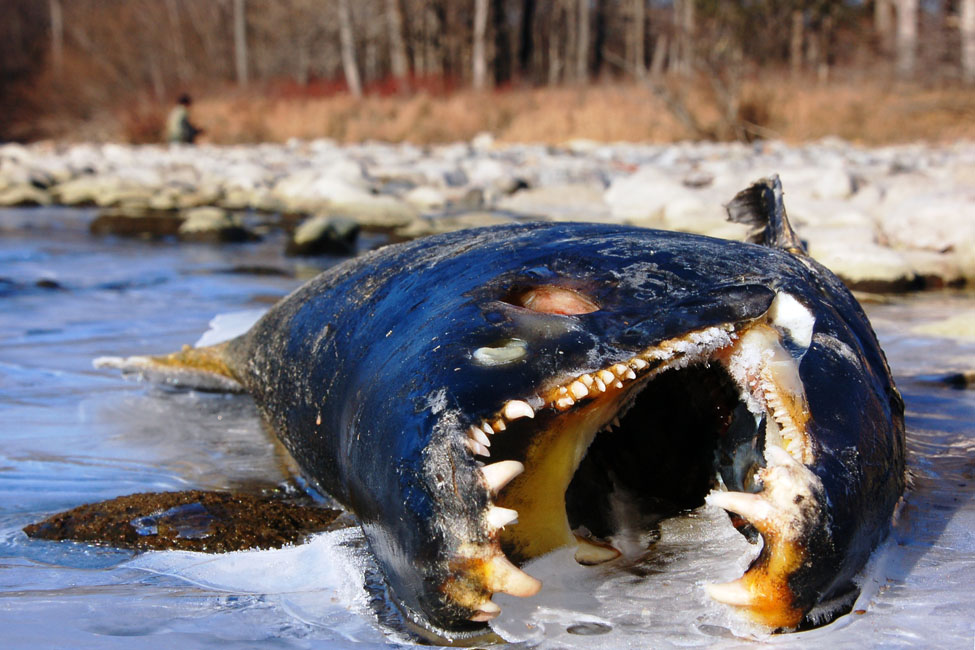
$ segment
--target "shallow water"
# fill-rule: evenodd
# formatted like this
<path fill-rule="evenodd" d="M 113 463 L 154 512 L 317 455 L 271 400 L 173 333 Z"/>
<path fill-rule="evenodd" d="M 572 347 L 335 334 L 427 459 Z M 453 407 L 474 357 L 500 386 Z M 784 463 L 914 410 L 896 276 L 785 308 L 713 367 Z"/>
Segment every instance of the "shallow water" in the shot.
<path fill-rule="evenodd" d="M 411 645 L 407 637 L 376 622 L 388 618 L 371 564 L 355 529 L 326 534 L 297 548 L 211 556 L 171 552 L 138 554 L 80 545 L 27 540 L 20 528 L 58 510 L 137 491 L 251 488 L 290 480 L 289 460 L 263 432 L 250 398 L 175 390 L 127 381 L 112 372 L 93 370 L 91 360 L 98 356 L 167 352 L 197 341 L 215 315 L 263 308 L 329 262 L 297 262 L 281 257 L 282 241 L 222 247 L 90 238 L 85 231 L 93 212 L 83 210 L 0 210 L 0 625 L 4 647 L 203 647 L 367 648 Z M 830 644 L 839 647 L 971 647 L 975 633 L 975 391 L 951 389 L 929 380 L 952 370 L 975 369 L 975 341 L 931 336 L 916 328 L 968 311 L 975 319 L 975 298 L 957 293 L 908 296 L 866 304 L 906 400 L 913 486 L 893 537 L 875 557 L 854 613 L 810 633 L 758 638 L 774 645 Z M 622 567 L 582 568 L 555 553 L 529 570 L 546 580 L 546 589 L 530 602 L 498 597 L 505 611 L 496 626 L 508 636 L 542 648 L 699 647 L 748 647 L 755 636 L 702 594 L 701 583 L 733 578 L 744 567 L 747 544 L 726 525 L 722 514 L 705 507 L 688 517 L 666 523 L 653 557 Z M 244 267 L 281 271 L 274 274 L 233 272 Z"/>

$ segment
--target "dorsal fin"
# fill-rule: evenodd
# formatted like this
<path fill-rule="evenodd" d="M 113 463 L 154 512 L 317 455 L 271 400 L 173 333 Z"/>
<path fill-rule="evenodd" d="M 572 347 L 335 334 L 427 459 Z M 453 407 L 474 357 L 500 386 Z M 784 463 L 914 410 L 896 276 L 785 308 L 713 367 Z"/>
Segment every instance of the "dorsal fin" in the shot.
<path fill-rule="evenodd" d="M 783 201 L 783 191 L 778 175 L 773 175 L 758 181 L 739 193 L 725 206 L 730 221 L 749 225 L 754 228 L 748 237 L 748 241 L 771 247 L 779 248 L 798 255 L 808 255 L 805 247 L 790 225 Z"/>

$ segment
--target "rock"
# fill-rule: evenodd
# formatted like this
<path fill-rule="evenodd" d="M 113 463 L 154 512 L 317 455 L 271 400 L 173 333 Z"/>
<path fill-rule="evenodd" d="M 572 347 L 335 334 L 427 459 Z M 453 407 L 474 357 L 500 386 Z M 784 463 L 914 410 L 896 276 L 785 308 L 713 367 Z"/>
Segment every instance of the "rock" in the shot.
<path fill-rule="evenodd" d="M 361 195 L 354 200 L 337 201 L 330 203 L 325 213 L 352 218 L 364 228 L 375 229 L 395 229 L 411 223 L 418 217 L 418 210 L 395 197 L 387 196 Z"/>
<path fill-rule="evenodd" d="M 82 176 L 63 183 L 58 184 L 52 187 L 50 191 L 55 201 L 63 205 L 93 205 L 95 197 L 99 191 L 99 178 L 92 176 Z"/>
<path fill-rule="evenodd" d="M 604 188 L 591 185 L 559 185 L 524 189 L 502 198 L 497 203 L 498 208 L 544 220 L 567 221 L 611 221 L 609 206 L 603 200 Z"/>
<path fill-rule="evenodd" d="M 326 254 L 349 255 L 354 253 L 356 241 L 361 227 L 356 221 L 346 218 L 324 215 L 319 215 L 302 222 L 296 229 L 286 248 L 286 255 L 311 255 Z"/>
<path fill-rule="evenodd" d="M 101 236 L 108 235 L 154 239 L 177 235 L 183 220 L 171 213 L 151 211 L 143 207 L 126 209 L 120 208 L 112 208 L 101 211 L 97 217 L 91 222 L 89 229 L 92 234 Z"/>
<path fill-rule="evenodd" d="M 891 249 L 863 239 L 863 232 L 840 228 L 833 230 L 833 234 L 827 237 L 824 232 L 819 232 L 807 240 L 809 254 L 818 261 L 831 270 L 852 288 L 864 291 L 882 292 L 887 291 L 903 291 L 918 288 L 919 280 L 910 263 L 899 253 Z"/>
<path fill-rule="evenodd" d="M 495 145 L 495 136 L 489 132 L 480 132 L 473 137 L 471 141 L 471 146 L 474 151 L 481 152 L 486 152 L 492 150 Z"/>
<path fill-rule="evenodd" d="M 221 189 L 217 186 L 204 186 L 202 185 L 194 189 L 177 194 L 176 202 L 178 208 L 213 207 L 218 205 L 222 199 L 223 193 Z"/>
<path fill-rule="evenodd" d="M 683 185 L 680 181 L 670 177 L 655 167 L 645 165 L 632 174 L 614 180 L 604 194 L 604 201 L 609 207 L 612 215 L 617 219 L 644 222 L 653 221 L 662 215 L 664 206 L 676 199 L 693 197 L 693 191 Z"/>
<path fill-rule="evenodd" d="M 882 206 L 883 213 L 878 224 L 890 245 L 897 248 L 914 248 L 942 252 L 966 249 L 975 249 L 975 188 L 961 195 L 925 194 L 886 207 Z"/>
<path fill-rule="evenodd" d="M 510 166 L 494 158 L 485 158 L 481 157 L 464 161 L 463 167 L 471 185 L 482 189 L 490 197 L 509 194 L 525 186 L 525 182 L 516 176 Z"/>
<path fill-rule="evenodd" d="M 962 313 L 954 315 L 948 318 L 918 326 L 912 329 L 913 333 L 970 341 L 975 341 L 975 309 L 971 309 Z"/>
<path fill-rule="evenodd" d="M 398 228 L 394 232 L 395 237 L 401 239 L 413 239 L 424 236 L 477 227 L 510 223 L 516 221 L 511 217 L 488 212 L 475 212 L 460 215 L 431 218 L 419 218 L 408 225 Z"/>
<path fill-rule="evenodd" d="M 222 208 L 212 207 L 201 207 L 182 211 L 183 222 L 180 226 L 178 232 L 179 238 L 184 241 L 207 243 L 233 243 L 249 241 L 257 239 L 256 235 L 243 227 L 239 219 Z"/>
<path fill-rule="evenodd" d="M 447 205 L 447 198 L 443 192 L 430 186 L 421 186 L 412 189 L 403 196 L 404 200 L 410 205 L 422 211 L 430 211 L 441 210 Z"/>
<path fill-rule="evenodd" d="M 52 204 L 52 198 L 49 193 L 32 185 L 18 185 L 0 190 L 0 206 L 44 206 Z"/>

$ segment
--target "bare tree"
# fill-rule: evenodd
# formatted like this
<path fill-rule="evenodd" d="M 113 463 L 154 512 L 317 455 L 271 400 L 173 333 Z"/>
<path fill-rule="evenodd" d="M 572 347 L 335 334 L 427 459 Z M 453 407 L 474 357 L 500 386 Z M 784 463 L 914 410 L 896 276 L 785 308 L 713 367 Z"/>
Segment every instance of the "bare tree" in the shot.
<path fill-rule="evenodd" d="M 235 59 L 237 80 L 240 85 L 246 87 L 248 84 L 248 63 L 246 29 L 246 11 L 245 0 L 234 0 L 234 29 Z"/>
<path fill-rule="evenodd" d="M 894 38 L 894 0 L 874 0 L 874 28 L 878 38 L 878 47 L 881 53 L 888 56 L 893 52 Z"/>
<path fill-rule="evenodd" d="M 913 78 L 916 64 L 917 44 L 918 0 L 897 0 L 897 38 L 896 43 L 898 76 L 903 79 Z"/>
<path fill-rule="evenodd" d="M 576 63 L 575 78 L 578 83 L 585 83 L 588 78 L 589 34 L 590 30 L 589 11 L 589 0 L 577 0 L 577 28 L 576 51 Z"/>
<path fill-rule="evenodd" d="M 529 71 L 532 64 L 535 50 L 534 31 L 536 0 L 523 0 L 519 37 L 518 60 L 519 71 L 523 76 Z"/>
<path fill-rule="evenodd" d="M 341 54 L 343 70 L 350 93 L 357 98 L 362 98 L 362 87 L 356 59 L 351 13 L 348 0 L 339 0 L 338 5 Z"/>
<path fill-rule="evenodd" d="M 692 73 L 694 66 L 695 28 L 695 0 L 674 0 L 673 5 L 675 29 L 677 35 L 673 45 L 675 49 L 672 64 L 678 72 L 686 76 Z"/>
<path fill-rule="evenodd" d="M 494 33 L 494 56 L 493 61 L 494 79 L 495 85 L 500 85 L 510 81 L 512 74 L 512 59 L 511 42 L 506 3 L 505 0 L 492 0 L 493 29 Z"/>
<path fill-rule="evenodd" d="M 61 0 L 50 0 L 49 4 L 50 14 L 52 60 L 56 74 L 60 75 L 63 68 L 63 56 L 64 34 L 63 11 Z"/>
<path fill-rule="evenodd" d="M 472 44 L 473 70 L 473 87 L 477 90 L 484 90 L 486 83 L 486 75 L 487 71 L 485 39 L 488 15 L 488 0 L 475 0 L 473 46 Z"/>
<path fill-rule="evenodd" d="M 408 86 L 409 65 L 404 37 L 403 14 L 398 0 L 386 0 L 386 13 L 388 26 L 390 50 L 390 64 L 393 77 L 397 82 L 400 90 L 406 90 Z"/>
<path fill-rule="evenodd" d="M 975 0 L 961 0 L 960 5 L 959 28 L 961 35 L 961 49 L 962 79 L 969 84 L 975 84 Z"/>
<path fill-rule="evenodd" d="M 632 10 L 632 23 L 630 33 L 630 41 L 632 45 L 632 51 L 631 64 L 633 68 L 634 75 L 639 79 L 643 79 L 646 74 L 645 55 L 645 33 L 646 17 L 646 0 L 631 0 Z"/>
<path fill-rule="evenodd" d="M 804 25 L 805 19 L 802 9 L 793 9 L 790 37 L 789 59 L 791 72 L 793 77 L 797 77 L 801 71 L 802 63 L 802 54 L 804 38 Z"/>

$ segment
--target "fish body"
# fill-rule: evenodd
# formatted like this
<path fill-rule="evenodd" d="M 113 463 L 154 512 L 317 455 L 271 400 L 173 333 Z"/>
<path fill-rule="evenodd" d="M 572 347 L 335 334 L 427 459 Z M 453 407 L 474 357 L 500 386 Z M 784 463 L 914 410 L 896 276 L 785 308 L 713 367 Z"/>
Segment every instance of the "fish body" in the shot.
<path fill-rule="evenodd" d="M 379 249 L 326 271 L 278 303 L 245 335 L 216 347 L 153 358 L 149 365 L 188 368 L 244 388 L 308 477 L 356 514 L 396 602 L 413 626 L 439 641 L 458 642 L 482 636 L 499 609 L 490 598 L 496 591 L 531 597 L 542 586 L 517 565 L 559 547 L 577 545 L 576 560 L 588 564 L 614 560 L 621 553 L 613 542 L 623 525 L 635 526 L 709 503 L 725 508 L 742 533 L 764 546 L 740 581 L 707 587 L 713 597 L 770 629 L 794 629 L 815 609 L 850 598 L 854 577 L 886 533 L 904 486 L 903 405 L 876 337 L 856 300 L 834 275 L 805 255 L 786 218 L 776 178 L 745 190 L 729 207 L 733 217 L 762 226 L 757 244 L 614 225 L 573 223 L 509 225 L 451 233 Z M 619 500 L 630 504 L 638 520 L 622 523 L 611 513 Z M 115 364 L 136 369 L 146 361 Z"/>

